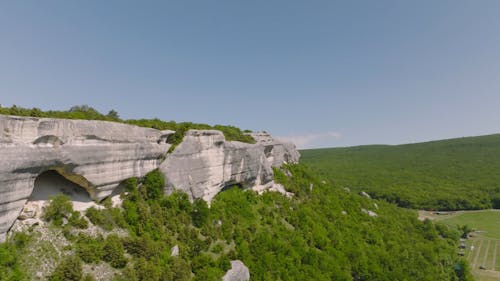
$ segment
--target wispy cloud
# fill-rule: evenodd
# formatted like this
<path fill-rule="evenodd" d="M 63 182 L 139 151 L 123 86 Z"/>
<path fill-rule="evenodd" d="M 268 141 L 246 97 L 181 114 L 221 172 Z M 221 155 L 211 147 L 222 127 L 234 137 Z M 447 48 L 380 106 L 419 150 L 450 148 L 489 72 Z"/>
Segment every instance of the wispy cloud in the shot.
<path fill-rule="evenodd" d="M 299 149 L 312 148 L 315 144 L 319 142 L 323 142 L 334 139 L 338 139 L 342 138 L 342 134 L 338 132 L 328 131 L 329 132 L 317 133 L 306 134 L 300 135 L 280 136 L 276 138 L 285 141 L 293 142 Z"/>

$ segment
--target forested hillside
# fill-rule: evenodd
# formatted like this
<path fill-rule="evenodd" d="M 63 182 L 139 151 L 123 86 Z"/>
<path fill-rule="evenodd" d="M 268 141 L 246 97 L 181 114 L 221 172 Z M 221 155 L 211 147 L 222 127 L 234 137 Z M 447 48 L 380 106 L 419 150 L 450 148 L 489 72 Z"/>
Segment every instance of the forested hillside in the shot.
<path fill-rule="evenodd" d="M 162 195 L 163 180 L 160 173 L 152 172 L 143 179 L 131 179 L 126 182 L 127 188 L 122 207 L 113 208 L 108 202 L 104 202 L 104 210 L 88 209 L 83 217 L 72 211 L 70 203 L 61 196 L 54 198 L 43 217 L 50 225 L 48 235 L 43 236 L 37 226 L 23 234 L 19 234 L 0 246 L 0 280 L 28 280 L 39 274 L 44 263 L 49 280 L 94 280 L 96 275 L 106 271 L 115 272 L 108 280 L 220 280 L 232 259 L 239 259 L 249 267 L 252 280 L 470 280 L 467 264 L 459 259 L 456 250 L 459 233 L 429 221 L 419 222 L 414 211 L 399 208 L 391 204 L 360 196 L 353 192 L 324 182 L 302 165 L 291 165 L 276 171 L 276 180 L 295 194 L 291 199 L 273 191 L 261 195 L 235 187 L 218 194 L 209 209 L 205 202 L 196 200 L 191 204 L 185 194 L 178 193 L 168 196 Z M 173 245 L 179 245 L 179 256 L 170 256 Z M 105 232 L 92 232 L 86 230 L 97 227 Z M 51 237 L 52 241 L 44 240 L 40 237 Z"/>
<path fill-rule="evenodd" d="M 396 203 L 400 206 L 409 208 L 446 210 L 469 209 L 500 208 L 500 135 L 488 135 L 422 143 L 393 146 L 378 145 L 340 148 L 317 149 L 301 151 L 301 161 L 308 164 L 323 177 L 340 186 L 348 187 L 357 191 L 365 191 L 375 197 Z"/>

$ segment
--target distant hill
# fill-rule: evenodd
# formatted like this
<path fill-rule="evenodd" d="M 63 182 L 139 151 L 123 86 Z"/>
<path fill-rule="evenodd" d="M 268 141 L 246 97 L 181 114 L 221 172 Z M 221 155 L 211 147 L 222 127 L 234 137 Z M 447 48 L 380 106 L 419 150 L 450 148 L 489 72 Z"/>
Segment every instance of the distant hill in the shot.
<path fill-rule="evenodd" d="M 309 165 L 323 177 L 340 186 L 345 187 L 358 191 L 365 191 L 374 197 L 396 203 L 403 207 L 423 209 L 439 209 L 444 210 L 500 208 L 500 134 L 483 136 L 459 138 L 421 143 L 391 146 L 385 145 L 375 145 L 339 148 L 314 149 L 301 151 L 301 162 Z"/>

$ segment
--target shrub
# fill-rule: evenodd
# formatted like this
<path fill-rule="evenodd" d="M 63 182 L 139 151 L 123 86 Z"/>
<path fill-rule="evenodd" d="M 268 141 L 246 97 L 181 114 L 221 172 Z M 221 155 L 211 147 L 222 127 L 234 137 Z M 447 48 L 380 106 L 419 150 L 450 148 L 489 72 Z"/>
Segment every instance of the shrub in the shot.
<path fill-rule="evenodd" d="M 160 280 L 162 274 L 161 269 L 161 268 L 153 263 L 148 261 L 143 258 L 138 258 L 135 263 L 134 268 L 137 278 L 137 280 L 142 281 L 153 281 Z"/>
<path fill-rule="evenodd" d="M 74 256 L 70 256 L 69 258 L 64 258 L 60 264 L 56 268 L 52 274 L 49 278 L 50 281 L 79 281 L 82 277 L 82 262 L 78 257 Z"/>
<path fill-rule="evenodd" d="M 117 268 L 122 268 L 126 266 L 127 261 L 124 256 L 124 248 L 122 244 L 121 240 L 116 234 L 111 234 L 106 238 L 105 243 L 103 247 L 103 251 L 102 260 L 108 262 L 112 267 Z"/>
<path fill-rule="evenodd" d="M 69 197 L 63 194 L 59 194 L 54 196 L 50 197 L 50 201 L 49 205 L 45 208 L 43 213 L 42 218 L 47 221 L 52 221 L 58 226 L 62 225 L 63 218 L 68 218 L 73 212 L 73 207 Z"/>
<path fill-rule="evenodd" d="M 200 227 L 204 225 L 206 222 L 208 218 L 209 214 L 209 209 L 207 203 L 202 199 L 195 199 L 193 203 L 193 209 L 191 215 L 193 223 L 196 227 Z"/>
<path fill-rule="evenodd" d="M 87 274 L 80 280 L 83 281 L 95 281 L 95 279 L 92 275 L 88 274 Z"/>
<path fill-rule="evenodd" d="M 95 225 L 100 225 L 104 224 L 105 220 L 105 219 L 101 212 L 94 207 L 91 207 L 87 209 L 85 214 L 88 219 Z"/>
<path fill-rule="evenodd" d="M 101 245 L 102 237 L 95 239 L 89 236 L 80 233 L 76 242 L 76 247 L 75 252 L 84 262 L 89 263 L 98 263 L 100 259 L 103 254 L 103 250 Z"/>
<path fill-rule="evenodd" d="M 142 188 L 143 193 L 143 197 L 146 199 L 154 200 L 158 199 L 162 197 L 164 193 L 164 189 L 165 184 L 164 180 L 163 175 L 159 170 L 154 170 L 146 175 L 144 181 Z"/>
<path fill-rule="evenodd" d="M 188 263 L 184 260 L 180 258 L 176 257 L 175 256 L 172 260 L 171 264 L 171 268 L 173 275 L 173 280 L 182 281 L 192 280 L 191 279 L 191 269 Z"/>
<path fill-rule="evenodd" d="M 85 213 L 85 215 L 93 224 L 101 227 L 106 230 L 112 230 L 116 225 L 123 227 L 127 224 L 126 223 L 119 209 L 115 208 L 99 210 L 93 207 L 89 207 Z"/>
<path fill-rule="evenodd" d="M 13 244 L 9 243 L 0 243 L 0 280 L 6 280 L 13 281 L 24 280 L 24 273 L 21 269 L 19 265 L 19 252 Z"/>
<path fill-rule="evenodd" d="M 70 218 L 69 219 L 69 224 L 75 227 L 80 229 L 84 229 L 88 228 L 88 224 L 87 220 L 84 219 L 78 211 L 73 211 Z"/>

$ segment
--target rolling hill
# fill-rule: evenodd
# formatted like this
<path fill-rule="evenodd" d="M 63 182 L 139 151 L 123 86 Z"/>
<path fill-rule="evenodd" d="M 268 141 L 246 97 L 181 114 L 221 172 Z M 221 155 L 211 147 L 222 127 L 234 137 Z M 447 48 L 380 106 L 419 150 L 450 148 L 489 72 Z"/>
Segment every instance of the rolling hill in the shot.
<path fill-rule="evenodd" d="M 339 148 L 314 149 L 301 151 L 301 162 L 309 165 L 324 178 L 340 186 L 349 188 L 356 191 L 365 191 L 374 197 L 386 200 L 407 208 L 448 210 L 500 208 L 500 134 L 482 136 L 452 139 L 420 143 L 391 146 L 385 145 L 375 145 Z"/>

